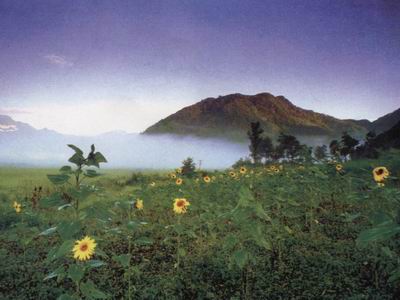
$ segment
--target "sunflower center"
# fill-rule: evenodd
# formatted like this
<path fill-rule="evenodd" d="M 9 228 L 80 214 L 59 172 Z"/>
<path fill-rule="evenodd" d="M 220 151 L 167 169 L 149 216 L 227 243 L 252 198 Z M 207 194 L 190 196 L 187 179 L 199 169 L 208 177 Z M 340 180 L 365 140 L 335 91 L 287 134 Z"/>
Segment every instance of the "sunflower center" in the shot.
<path fill-rule="evenodd" d="M 384 170 L 382 169 L 378 169 L 376 173 L 378 175 L 382 175 L 384 172 Z"/>
<path fill-rule="evenodd" d="M 81 251 L 86 251 L 88 249 L 88 245 L 85 243 L 81 245 L 80 248 Z"/>
<path fill-rule="evenodd" d="M 185 201 L 181 200 L 180 199 L 177 203 L 177 206 L 180 207 L 184 207 L 185 205 Z"/>

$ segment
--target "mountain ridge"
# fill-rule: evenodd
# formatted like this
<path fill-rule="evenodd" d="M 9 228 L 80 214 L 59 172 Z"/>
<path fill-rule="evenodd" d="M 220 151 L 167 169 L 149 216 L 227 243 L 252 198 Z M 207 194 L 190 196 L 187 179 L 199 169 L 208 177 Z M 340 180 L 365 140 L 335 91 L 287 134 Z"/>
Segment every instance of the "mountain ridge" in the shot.
<path fill-rule="evenodd" d="M 264 129 L 266 134 L 274 138 L 282 132 L 300 136 L 312 137 L 323 136 L 329 139 L 336 138 L 341 135 L 343 131 L 347 131 L 358 138 L 362 138 L 369 131 L 374 129 L 374 122 L 365 119 L 361 120 L 341 119 L 299 107 L 283 96 L 276 96 L 265 92 L 254 95 L 245 95 L 237 93 L 215 98 L 211 97 L 206 98 L 192 105 L 187 106 L 154 124 L 146 129 L 142 134 L 166 134 L 191 135 L 203 137 L 215 137 L 226 138 L 230 140 L 242 141 L 246 140 L 246 132 L 251 121 L 259 121 Z M 378 128 L 382 131 L 391 127 L 386 124 L 386 128 Z"/>

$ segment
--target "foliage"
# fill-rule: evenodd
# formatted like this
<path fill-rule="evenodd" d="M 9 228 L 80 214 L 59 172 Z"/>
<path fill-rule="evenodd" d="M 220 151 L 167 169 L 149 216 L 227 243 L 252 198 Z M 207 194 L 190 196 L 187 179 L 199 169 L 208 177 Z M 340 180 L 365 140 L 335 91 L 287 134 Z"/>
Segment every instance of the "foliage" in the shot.
<path fill-rule="evenodd" d="M 400 202 L 399 181 L 400 163 L 397 152 L 383 154 L 378 160 L 355 160 L 343 163 L 343 169 L 339 171 L 330 163 L 307 164 L 301 165 L 293 163 L 260 165 L 242 164 L 231 170 L 205 171 L 212 180 L 205 182 L 203 173 L 195 173 L 193 178 L 185 177 L 182 185 L 177 186 L 174 179 L 161 172 L 157 174 L 141 173 L 136 181 L 129 181 L 131 173 L 88 178 L 77 187 L 72 183 L 57 184 L 44 194 L 35 210 L 30 204 L 30 200 L 13 186 L 2 191 L 1 201 L 0 252 L 0 299 L 103 299 L 263 299 L 267 294 L 270 299 L 395 299 L 399 296 L 399 259 L 400 247 L 399 206 Z M 98 243 L 93 257 L 86 261 L 76 261 L 72 256 L 73 243 L 86 235 L 90 236 Z M 375 183 L 371 171 L 378 166 L 386 166 L 391 173 L 383 188 Z M 172 210 L 175 198 L 185 198 L 191 202 L 186 214 L 178 215 Z M 80 199 L 78 214 L 65 200 L 63 192 Z M 14 199 L 22 204 L 22 212 L 16 213 L 12 206 Z M 38 178 L 32 177 L 33 184 L 37 186 L 44 175 L 38 170 Z M 138 198 L 143 201 L 143 209 L 139 210 L 135 204 Z"/>
<path fill-rule="evenodd" d="M 262 148 L 261 150 L 262 142 L 263 140 L 261 136 L 264 131 L 261 127 L 260 122 L 251 122 L 250 125 L 250 129 L 247 134 L 250 141 L 249 149 L 250 151 L 250 156 L 253 160 L 254 163 L 259 163 L 262 157 Z"/>

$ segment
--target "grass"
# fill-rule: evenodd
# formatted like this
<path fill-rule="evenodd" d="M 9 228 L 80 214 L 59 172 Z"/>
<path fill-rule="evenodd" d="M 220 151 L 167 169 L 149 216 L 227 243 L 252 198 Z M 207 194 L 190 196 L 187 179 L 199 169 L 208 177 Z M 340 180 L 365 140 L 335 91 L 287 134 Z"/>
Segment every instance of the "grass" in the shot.
<path fill-rule="evenodd" d="M 348 299 L 391 299 L 399 296 L 399 262 L 400 246 L 396 235 L 400 228 L 396 222 L 400 200 L 399 181 L 396 177 L 400 169 L 397 152 L 387 154 L 378 161 L 366 160 L 345 162 L 343 172 L 337 172 L 334 165 L 326 164 L 300 166 L 294 164 L 272 167 L 249 168 L 242 173 L 237 168 L 235 177 L 229 176 L 229 170 L 197 172 L 192 178 L 181 176 L 184 184 L 179 185 L 164 172 L 134 172 L 127 170 L 102 170 L 103 176 L 87 180 L 78 192 L 70 186 L 52 186 L 45 175 L 57 172 L 52 169 L 0 169 L 1 206 L 0 299 L 93 299 L 106 297 L 110 299 Z M 72 244 L 86 234 L 96 240 L 97 247 L 93 258 L 87 262 L 76 262 L 72 256 Z M 371 170 L 378 165 L 387 166 L 392 175 L 381 189 L 373 180 Z M 173 212 L 172 205 L 175 198 L 186 198 L 190 203 L 186 214 L 177 215 Z M 33 188 L 40 185 L 45 189 L 37 208 L 32 208 Z M 65 199 L 65 193 L 79 200 L 79 210 L 74 210 Z M 10 205 L 15 199 L 23 204 L 22 212 L 17 214 Z M 132 205 L 136 199 L 143 199 L 144 210 L 135 210 Z M 202 180 L 206 175 L 211 178 L 210 184 Z"/>

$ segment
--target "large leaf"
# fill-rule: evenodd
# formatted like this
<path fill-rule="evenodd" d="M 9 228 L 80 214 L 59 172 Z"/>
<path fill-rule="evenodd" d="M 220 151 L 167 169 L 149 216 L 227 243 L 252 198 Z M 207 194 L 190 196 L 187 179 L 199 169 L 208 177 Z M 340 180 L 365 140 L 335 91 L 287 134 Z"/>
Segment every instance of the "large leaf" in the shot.
<path fill-rule="evenodd" d="M 248 261 L 249 257 L 249 255 L 247 251 L 243 250 L 237 250 L 232 254 L 232 258 L 235 264 L 242 270 L 245 266 Z"/>
<path fill-rule="evenodd" d="M 59 174 L 55 175 L 47 175 L 48 179 L 55 185 L 61 185 L 67 183 L 70 178 L 71 177 L 66 174 Z"/>
<path fill-rule="evenodd" d="M 58 225 L 57 230 L 63 240 L 66 240 L 73 239 L 76 234 L 81 230 L 81 225 L 79 221 L 63 221 Z"/>
<path fill-rule="evenodd" d="M 69 266 L 68 273 L 68 277 L 75 282 L 79 282 L 83 277 L 85 272 L 85 268 L 82 266 L 75 264 L 73 264 Z"/>
<path fill-rule="evenodd" d="M 47 208 L 59 206 L 65 204 L 65 202 L 62 197 L 61 193 L 55 193 L 47 197 L 42 198 L 39 203 L 39 206 L 42 208 Z"/>
<path fill-rule="evenodd" d="M 129 254 L 123 254 L 119 255 L 115 255 L 113 256 L 113 260 L 117 262 L 123 266 L 124 268 L 128 268 L 130 263 L 131 257 L 131 255 Z"/>
<path fill-rule="evenodd" d="M 75 151 L 75 153 L 82 155 L 83 155 L 83 151 L 79 148 L 72 144 L 70 144 L 66 145 Z"/>
<path fill-rule="evenodd" d="M 72 168 L 69 166 L 65 166 L 61 167 L 59 171 L 60 171 L 60 173 L 66 174 L 70 174 L 72 172 Z"/>
<path fill-rule="evenodd" d="M 68 161 L 75 164 L 75 165 L 80 166 L 85 163 L 85 159 L 82 154 L 76 153 L 74 155 L 70 157 Z"/>
<path fill-rule="evenodd" d="M 49 254 L 48 260 L 49 258 L 51 261 L 59 258 L 64 256 L 69 253 L 72 253 L 72 251 L 74 244 L 74 240 L 66 240 L 68 241 L 64 241 L 63 243 L 57 250 L 53 251 L 52 250 Z"/>
<path fill-rule="evenodd" d="M 374 241 L 383 241 L 389 239 L 400 232 L 400 226 L 397 224 L 393 223 L 391 224 L 387 224 L 368 229 L 361 232 L 357 239 L 357 242 L 362 243 L 366 243 Z"/>
<path fill-rule="evenodd" d="M 86 281 L 88 282 L 82 282 L 80 286 L 80 289 L 83 295 L 89 299 L 106 299 L 107 297 L 107 295 L 102 292 L 103 291 L 98 290 L 94 283 L 90 280 Z"/>
<path fill-rule="evenodd" d="M 86 170 L 85 175 L 87 177 L 92 178 L 100 176 L 101 175 L 94 170 Z"/>
<path fill-rule="evenodd" d="M 41 236 L 45 236 L 55 233 L 57 231 L 57 227 L 51 227 L 44 231 L 39 234 Z"/>

